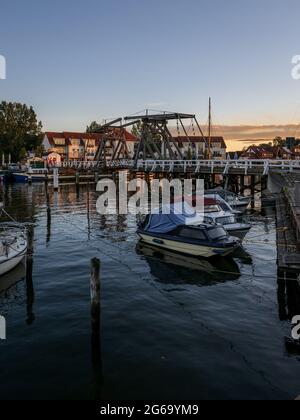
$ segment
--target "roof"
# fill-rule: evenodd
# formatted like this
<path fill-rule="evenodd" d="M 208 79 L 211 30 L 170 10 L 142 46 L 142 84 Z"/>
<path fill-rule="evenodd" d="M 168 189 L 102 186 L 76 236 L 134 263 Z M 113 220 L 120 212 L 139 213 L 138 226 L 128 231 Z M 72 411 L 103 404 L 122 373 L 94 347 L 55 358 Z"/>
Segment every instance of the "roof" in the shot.
<path fill-rule="evenodd" d="M 185 143 L 191 141 L 189 142 L 196 143 L 204 143 L 208 144 L 209 140 L 209 137 L 207 136 L 201 137 L 203 136 L 191 136 L 188 138 L 185 136 L 178 136 L 173 139 L 179 143 Z M 212 136 L 211 139 L 211 144 L 221 144 L 221 147 L 225 149 L 227 148 L 226 143 L 223 137 L 219 136 Z"/>
<path fill-rule="evenodd" d="M 272 146 L 265 145 L 261 146 L 254 145 L 250 146 L 249 147 L 244 153 L 243 156 L 244 156 L 251 153 L 257 157 L 261 157 L 264 154 L 268 153 L 274 155 L 274 152 L 276 155 L 277 150 Z"/>
<path fill-rule="evenodd" d="M 96 142 L 100 142 L 103 138 L 103 134 L 95 133 L 91 133 L 69 132 L 46 132 L 45 135 L 47 136 L 48 140 L 51 145 L 55 145 L 54 139 L 59 139 L 63 140 L 68 141 L 71 139 L 86 140 L 96 140 Z M 125 130 L 125 137 L 127 141 L 138 141 L 138 139 L 132 134 Z M 114 129 L 117 136 L 117 132 L 121 129 L 116 128 Z"/>
<path fill-rule="evenodd" d="M 69 139 L 89 140 L 93 139 L 96 140 L 101 140 L 101 134 L 82 133 L 72 132 L 64 132 L 62 133 L 64 137 L 64 138 Z"/>

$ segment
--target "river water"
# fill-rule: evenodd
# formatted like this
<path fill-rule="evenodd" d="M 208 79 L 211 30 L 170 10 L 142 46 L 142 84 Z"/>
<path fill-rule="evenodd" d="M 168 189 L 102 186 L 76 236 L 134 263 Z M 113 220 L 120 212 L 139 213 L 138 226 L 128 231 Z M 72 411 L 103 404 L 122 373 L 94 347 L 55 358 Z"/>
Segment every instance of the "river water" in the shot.
<path fill-rule="evenodd" d="M 300 394 L 300 357 L 287 352 L 284 339 L 290 336 L 290 319 L 297 311 L 295 301 L 298 285 L 291 279 L 284 283 L 277 278 L 275 216 L 272 209 L 257 211 L 247 216 L 254 226 L 246 238 L 245 252 L 233 258 L 213 263 L 184 258 L 167 253 L 162 254 L 148 247 L 137 246 L 135 216 L 101 216 L 96 213 L 96 194 L 83 186 L 78 194 L 74 186 L 61 186 L 59 193 L 51 193 L 48 207 L 44 185 L 14 185 L 7 188 L 4 194 L 6 210 L 19 221 L 34 223 L 33 278 L 26 278 L 24 266 L 19 266 L 15 271 L 0 279 L 0 314 L 7 318 L 7 341 L 0 341 L 0 399 L 160 399 L 293 399 Z M 90 273 L 90 260 L 93 256 L 101 259 L 102 269 L 101 345 L 92 349 L 91 336 L 89 277 Z"/>

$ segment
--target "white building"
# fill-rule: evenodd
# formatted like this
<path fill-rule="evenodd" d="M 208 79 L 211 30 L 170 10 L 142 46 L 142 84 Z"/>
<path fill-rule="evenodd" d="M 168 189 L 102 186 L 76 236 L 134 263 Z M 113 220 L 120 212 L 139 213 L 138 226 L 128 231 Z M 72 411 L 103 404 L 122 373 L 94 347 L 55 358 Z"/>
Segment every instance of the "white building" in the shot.
<path fill-rule="evenodd" d="M 173 138 L 184 157 L 196 160 L 197 159 L 203 159 L 208 158 L 209 152 L 209 137 L 193 136 L 192 135 L 189 139 L 183 135 L 179 137 L 175 137 Z M 210 145 L 212 158 L 218 160 L 226 160 L 226 155 L 227 147 L 225 141 L 223 137 L 211 137 Z M 175 152 L 175 148 L 173 147 L 173 148 Z"/>

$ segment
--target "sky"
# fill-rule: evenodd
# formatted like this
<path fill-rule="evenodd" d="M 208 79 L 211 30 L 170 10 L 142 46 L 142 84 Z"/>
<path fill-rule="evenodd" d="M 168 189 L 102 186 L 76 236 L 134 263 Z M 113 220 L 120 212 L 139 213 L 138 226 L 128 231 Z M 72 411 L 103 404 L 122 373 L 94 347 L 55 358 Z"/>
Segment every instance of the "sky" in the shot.
<path fill-rule="evenodd" d="M 300 54 L 300 4 L 299 0 L 131 0 L 88 0 L 82 1 L 58 0 L 14 0 L 6 1 L 0 0 L 0 54 L 6 58 L 7 68 L 7 80 L 0 80 L 0 100 L 18 101 L 33 105 L 46 130 L 83 131 L 90 122 L 133 114 L 146 108 L 191 113 L 195 113 L 202 124 L 207 123 L 208 97 L 213 97 L 213 121 L 218 126 L 254 126 L 261 133 L 260 126 L 300 124 L 300 82 L 292 79 L 292 57 Z M 238 127 L 235 139 L 240 136 Z"/>

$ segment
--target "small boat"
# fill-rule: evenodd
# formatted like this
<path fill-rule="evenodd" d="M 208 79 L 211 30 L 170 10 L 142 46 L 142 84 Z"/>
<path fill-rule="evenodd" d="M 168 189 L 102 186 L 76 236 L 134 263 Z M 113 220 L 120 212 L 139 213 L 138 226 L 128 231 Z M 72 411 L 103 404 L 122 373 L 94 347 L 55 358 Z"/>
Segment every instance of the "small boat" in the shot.
<path fill-rule="evenodd" d="M 5 223 L 0 225 L 0 276 L 2 276 L 9 272 L 19 265 L 19 264 L 23 259 L 26 254 L 27 248 L 27 242 L 25 233 L 24 229 L 17 224 L 9 224 Z"/>
<path fill-rule="evenodd" d="M 205 199 L 204 204 L 204 221 L 208 223 L 215 224 L 219 224 L 223 225 L 224 229 L 228 232 L 230 236 L 233 236 L 243 240 L 252 227 L 250 224 L 243 223 L 237 222 L 237 216 L 228 211 L 223 211 L 216 201 L 212 199 Z"/>
<path fill-rule="evenodd" d="M 39 169 L 29 168 L 28 172 L 17 172 L 13 173 L 13 177 L 15 182 L 18 183 L 28 183 L 29 181 L 34 182 L 44 182 L 48 173 L 48 169 Z"/>
<path fill-rule="evenodd" d="M 240 241 L 235 238 L 230 237 L 222 225 L 214 225 L 203 222 L 203 216 L 197 215 L 193 209 L 185 202 L 184 209 L 182 203 L 175 203 L 161 208 L 158 214 L 151 214 L 147 216 L 144 222 L 140 224 L 137 233 L 142 241 L 150 245 L 187 255 L 206 258 L 210 258 L 216 256 L 227 256 L 233 254 L 236 249 L 241 245 Z"/>
<path fill-rule="evenodd" d="M 210 194 L 216 194 L 226 201 L 232 208 L 234 210 L 236 210 L 242 213 L 245 213 L 248 207 L 251 202 L 251 197 L 245 197 L 223 189 L 217 189 L 213 190 L 209 190 L 205 193 Z"/>
<path fill-rule="evenodd" d="M 218 205 L 220 206 L 223 211 L 230 212 L 235 215 L 238 216 L 242 216 L 243 214 L 242 212 L 234 209 L 225 201 L 222 197 L 215 193 L 211 194 L 205 193 L 204 199 L 211 199 L 215 200 Z"/>
<path fill-rule="evenodd" d="M 14 172 L 12 173 L 13 181 L 17 183 L 27 183 L 28 181 L 28 176 L 26 172 L 21 172 L 22 171 L 18 172 Z"/>

